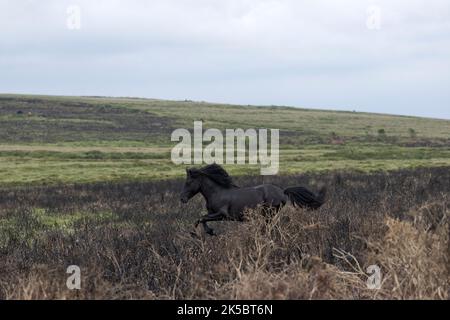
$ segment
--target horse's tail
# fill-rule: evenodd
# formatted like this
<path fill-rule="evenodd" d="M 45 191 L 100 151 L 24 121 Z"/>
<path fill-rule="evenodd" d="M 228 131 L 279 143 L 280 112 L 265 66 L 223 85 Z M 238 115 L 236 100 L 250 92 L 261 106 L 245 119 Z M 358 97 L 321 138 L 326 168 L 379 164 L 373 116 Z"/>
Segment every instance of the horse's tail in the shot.
<path fill-rule="evenodd" d="M 289 198 L 294 205 L 294 206 L 298 206 L 313 209 L 317 209 L 324 204 L 326 195 L 326 188 L 324 187 L 321 188 L 317 195 L 312 192 L 306 188 L 298 186 L 299 187 L 290 187 L 285 189 L 284 192 Z"/>

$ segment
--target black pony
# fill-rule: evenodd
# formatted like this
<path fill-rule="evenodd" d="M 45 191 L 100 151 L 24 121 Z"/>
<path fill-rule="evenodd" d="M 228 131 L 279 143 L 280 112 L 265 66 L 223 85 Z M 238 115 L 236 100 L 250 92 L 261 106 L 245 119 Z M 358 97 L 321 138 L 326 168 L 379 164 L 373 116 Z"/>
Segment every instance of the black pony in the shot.
<path fill-rule="evenodd" d="M 251 209 L 261 205 L 268 208 L 280 209 L 283 206 L 290 200 L 294 206 L 298 206 L 306 208 L 315 209 L 319 208 L 324 202 L 326 188 L 322 188 L 317 195 L 305 188 L 300 186 L 283 189 L 272 184 L 264 184 L 253 187 L 240 188 L 234 184 L 231 178 L 225 170 L 220 166 L 216 164 L 212 164 L 199 169 L 194 168 L 190 169 L 186 169 L 187 177 L 181 197 L 181 202 L 186 203 L 199 192 L 205 197 L 208 214 L 196 222 L 195 227 L 201 222 L 206 233 L 213 235 L 215 231 L 207 226 L 207 222 L 212 221 L 231 220 L 242 221 L 245 209 Z"/>

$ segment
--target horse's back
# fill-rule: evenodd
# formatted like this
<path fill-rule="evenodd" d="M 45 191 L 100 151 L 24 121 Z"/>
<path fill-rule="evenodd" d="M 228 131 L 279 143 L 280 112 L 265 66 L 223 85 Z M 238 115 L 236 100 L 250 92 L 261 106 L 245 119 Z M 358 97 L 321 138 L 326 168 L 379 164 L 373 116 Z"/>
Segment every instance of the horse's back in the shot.
<path fill-rule="evenodd" d="M 277 207 L 281 206 L 285 204 L 286 204 L 287 198 L 285 194 L 284 193 L 283 189 L 275 185 L 271 184 L 261 184 L 263 185 L 255 186 L 254 188 L 261 191 L 263 194 L 264 202 L 265 204 Z"/>

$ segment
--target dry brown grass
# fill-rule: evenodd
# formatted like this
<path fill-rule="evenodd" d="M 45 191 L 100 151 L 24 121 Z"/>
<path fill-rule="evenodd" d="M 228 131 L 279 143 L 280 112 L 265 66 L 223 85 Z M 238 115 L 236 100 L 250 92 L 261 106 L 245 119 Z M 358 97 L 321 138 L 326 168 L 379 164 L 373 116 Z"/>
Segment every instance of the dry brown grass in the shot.
<path fill-rule="evenodd" d="M 367 251 L 359 261 L 349 253 L 335 248 L 333 255 L 344 263 L 344 267 L 339 268 L 332 264 L 327 263 L 317 256 L 296 257 L 289 259 L 289 263 L 272 260 L 288 247 L 290 252 L 294 249 L 292 244 L 299 244 L 294 238 L 299 239 L 301 232 L 309 229 L 309 227 L 294 226 L 290 221 L 289 226 L 280 224 L 279 219 L 261 229 L 261 219 L 255 216 L 248 227 L 259 232 L 252 234 L 247 240 L 246 253 L 242 247 L 236 246 L 239 253 L 230 259 L 236 270 L 236 279 L 223 289 L 221 298 L 232 299 L 448 299 L 449 277 L 447 268 L 449 251 L 448 232 L 448 212 L 441 212 L 442 219 L 432 232 L 420 223 L 401 221 L 388 217 L 382 222 L 388 230 L 381 239 L 367 241 Z M 369 265 L 379 265 L 382 272 L 382 282 L 381 289 L 368 289 L 366 282 L 368 275 L 365 271 Z M 280 216 L 285 216 L 296 212 L 282 212 Z M 421 221 L 420 210 L 414 217 Z M 321 227 L 316 225 L 311 225 L 312 229 Z M 240 237 L 234 234 L 235 239 Z"/>

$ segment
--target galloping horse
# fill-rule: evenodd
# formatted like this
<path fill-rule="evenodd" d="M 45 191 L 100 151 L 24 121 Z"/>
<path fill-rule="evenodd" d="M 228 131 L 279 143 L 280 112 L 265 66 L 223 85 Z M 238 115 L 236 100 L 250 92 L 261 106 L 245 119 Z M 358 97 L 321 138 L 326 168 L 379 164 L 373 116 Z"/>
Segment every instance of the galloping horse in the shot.
<path fill-rule="evenodd" d="M 290 200 L 294 206 L 298 206 L 313 209 L 319 208 L 324 202 L 326 189 L 322 188 L 317 195 L 305 188 L 300 186 L 292 187 L 284 189 L 272 184 L 264 184 L 252 187 L 241 188 L 235 185 L 226 171 L 220 165 L 212 164 L 201 168 L 186 169 L 187 177 L 181 196 L 181 202 L 186 203 L 196 194 L 201 193 L 205 199 L 208 213 L 196 222 L 195 227 L 200 223 L 202 224 L 206 233 L 214 236 L 214 231 L 206 223 L 210 221 L 221 221 L 226 220 L 243 221 L 245 209 L 251 209 L 261 205 L 268 208 L 280 209 Z"/>

